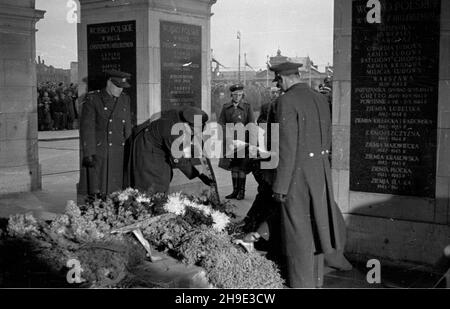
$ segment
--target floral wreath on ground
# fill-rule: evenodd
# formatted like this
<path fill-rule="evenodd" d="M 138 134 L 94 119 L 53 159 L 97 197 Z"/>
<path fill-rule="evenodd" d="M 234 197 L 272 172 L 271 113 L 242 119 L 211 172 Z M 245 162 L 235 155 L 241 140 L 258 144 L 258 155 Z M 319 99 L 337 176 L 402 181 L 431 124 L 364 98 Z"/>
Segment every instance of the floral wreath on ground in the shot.
<path fill-rule="evenodd" d="M 131 188 L 121 191 L 115 192 L 104 198 L 90 200 L 82 205 L 76 205 L 73 201 L 68 202 L 65 213 L 58 216 L 50 222 L 35 219 L 31 214 L 11 216 L 8 223 L 7 234 L 12 239 L 25 239 L 35 247 L 39 247 L 48 263 L 57 268 L 65 267 L 68 259 L 75 258 L 80 260 L 88 281 L 93 286 L 122 286 L 131 260 L 135 264 L 145 259 L 142 248 L 133 237 L 123 234 L 113 234 L 114 230 L 154 218 L 151 224 L 141 226 L 142 233 L 147 240 L 160 251 L 164 251 L 187 264 L 203 267 L 211 284 L 216 287 L 225 288 L 282 288 L 283 281 L 275 264 L 256 253 L 247 253 L 233 243 L 232 227 L 233 205 L 229 203 L 214 205 L 206 195 L 193 196 L 178 192 L 169 195 L 163 194 L 148 195 Z M 129 243 L 133 243 L 132 249 L 126 248 Z M 99 252 L 102 248 L 110 248 L 104 251 Z M 85 251 L 90 247 L 93 251 Z"/>

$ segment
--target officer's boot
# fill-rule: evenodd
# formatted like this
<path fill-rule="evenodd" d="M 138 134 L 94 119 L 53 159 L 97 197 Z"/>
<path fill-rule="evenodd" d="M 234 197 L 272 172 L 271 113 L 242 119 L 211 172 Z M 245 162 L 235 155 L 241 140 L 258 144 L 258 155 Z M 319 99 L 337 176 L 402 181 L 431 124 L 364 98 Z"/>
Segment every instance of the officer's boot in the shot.
<path fill-rule="evenodd" d="M 224 197 L 227 199 L 233 199 L 237 197 L 238 193 L 238 179 L 239 179 L 237 175 L 232 174 L 232 175 L 233 192 L 232 193 Z"/>
<path fill-rule="evenodd" d="M 238 193 L 236 199 L 239 200 L 243 200 L 245 197 L 245 193 L 246 177 L 244 176 L 245 177 L 240 177 L 238 181 L 239 182 L 238 189 L 239 187 Z"/>

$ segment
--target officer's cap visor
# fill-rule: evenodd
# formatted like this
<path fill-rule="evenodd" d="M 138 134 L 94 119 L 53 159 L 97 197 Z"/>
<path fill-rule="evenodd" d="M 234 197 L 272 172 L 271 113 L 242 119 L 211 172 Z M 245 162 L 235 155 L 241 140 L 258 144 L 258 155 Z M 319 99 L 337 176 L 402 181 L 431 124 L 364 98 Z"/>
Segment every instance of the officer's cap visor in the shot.
<path fill-rule="evenodd" d="M 132 86 L 128 83 L 127 78 L 115 77 L 110 77 L 111 82 L 117 87 L 122 88 L 129 88 Z"/>

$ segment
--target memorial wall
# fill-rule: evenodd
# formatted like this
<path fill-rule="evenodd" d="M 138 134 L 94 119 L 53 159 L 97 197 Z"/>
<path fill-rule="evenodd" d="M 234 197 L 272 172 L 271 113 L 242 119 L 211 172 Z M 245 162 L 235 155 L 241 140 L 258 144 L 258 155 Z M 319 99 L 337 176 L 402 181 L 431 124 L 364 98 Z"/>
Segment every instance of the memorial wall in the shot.
<path fill-rule="evenodd" d="M 196 106 L 201 109 L 201 49 L 202 35 L 200 26 L 165 21 L 161 21 L 160 26 L 161 66 L 161 82 L 163 86 L 161 89 L 161 110 L 166 110 L 174 108 L 178 108 L 184 105 Z"/>
<path fill-rule="evenodd" d="M 450 1 L 430 0 L 334 0 L 334 27 L 333 126 L 332 169 L 335 200 L 343 213 L 347 224 L 347 237 L 346 254 L 365 262 L 372 258 L 380 259 L 382 266 L 389 263 L 406 266 L 419 264 L 433 269 L 443 257 L 443 250 L 450 242 Z"/>
<path fill-rule="evenodd" d="M 113 69 L 129 73 L 132 75 L 130 82 L 131 87 L 124 90 L 130 97 L 131 103 L 132 121 L 136 125 L 136 21 L 127 21 L 110 23 L 92 24 L 87 25 L 87 39 L 88 85 L 88 91 L 99 90 L 106 86 L 105 79 L 105 71 Z"/>
<path fill-rule="evenodd" d="M 350 190 L 358 191 L 430 197 L 435 197 L 438 95 L 440 22 L 440 0 L 427 1 L 411 6 L 407 0 L 393 2 L 381 1 L 382 14 L 380 23 L 367 23 L 366 0 L 353 2 L 351 68 L 352 72 L 351 105 L 350 186 Z"/>
<path fill-rule="evenodd" d="M 81 0 L 81 17 L 78 30 L 79 94 L 81 98 L 89 90 L 100 89 L 103 85 L 103 72 L 108 69 L 120 69 L 133 75 L 131 81 L 132 87 L 124 90 L 130 95 L 136 124 L 140 124 L 149 119 L 157 119 L 161 111 L 184 105 L 192 105 L 200 107 L 210 115 L 210 82 L 211 78 L 210 61 L 210 29 L 211 7 L 216 0 L 194 0 L 190 1 L 180 0 L 167 1 L 163 0 L 130 0 L 126 1 L 94 0 Z M 203 189 L 203 184 L 198 180 L 188 180 L 179 170 L 174 170 L 174 175 L 170 190 L 196 193 Z"/>

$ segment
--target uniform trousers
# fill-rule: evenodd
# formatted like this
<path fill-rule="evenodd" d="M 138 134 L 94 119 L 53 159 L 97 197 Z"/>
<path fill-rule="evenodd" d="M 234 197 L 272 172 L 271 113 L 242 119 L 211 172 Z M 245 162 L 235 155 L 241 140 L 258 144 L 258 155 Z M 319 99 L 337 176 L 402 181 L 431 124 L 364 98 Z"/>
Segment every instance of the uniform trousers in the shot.
<path fill-rule="evenodd" d="M 319 288 L 323 286 L 324 266 L 324 254 L 315 254 L 313 249 L 314 245 L 312 241 L 310 246 L 305 246 L 304 251 L 296 256 L 284 256 L 284 269 L 286 284 L 292 288 Z"/>

